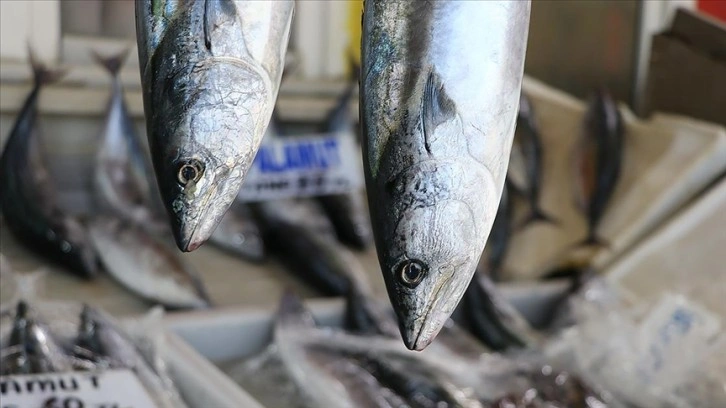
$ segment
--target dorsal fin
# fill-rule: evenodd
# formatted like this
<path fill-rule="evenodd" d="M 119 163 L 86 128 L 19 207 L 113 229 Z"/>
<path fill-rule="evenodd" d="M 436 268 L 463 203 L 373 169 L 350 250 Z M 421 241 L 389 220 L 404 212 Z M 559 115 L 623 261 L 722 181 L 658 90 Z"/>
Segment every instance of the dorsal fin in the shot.
<path fill-rule="evenodd" d="M 431 153 L 430 143 L 429 139 L 436 127 L 454 117 L 456 113 L 456 107 L 454 101 L 447 95 L 440 77 L 434 70 L 430 71 L 425 87 L 422 104 L 423 128 L 426 150 Z"/>

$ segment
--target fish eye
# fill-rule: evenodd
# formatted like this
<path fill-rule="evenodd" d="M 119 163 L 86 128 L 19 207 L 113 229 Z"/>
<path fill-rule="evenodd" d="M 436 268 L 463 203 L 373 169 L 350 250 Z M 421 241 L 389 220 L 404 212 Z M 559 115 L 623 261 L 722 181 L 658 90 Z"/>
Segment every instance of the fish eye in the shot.
<path fill-rule="evenodd" d="M 426 274 L 427 269 L 423 263 L 417 260 L 406 260 L 397 267 L 400 281 L 406 286 L 410 288 L 415 288 L 423 279 Z"/>
<path fill-rule="evenodd" d="M 191 159 L 179 163 L 177 176 L 179 184 L 185 186 L 193 182 L 197 182 L 201 177 L 204 171 L 204 167 L 201 162 L 195 159 Z"/>

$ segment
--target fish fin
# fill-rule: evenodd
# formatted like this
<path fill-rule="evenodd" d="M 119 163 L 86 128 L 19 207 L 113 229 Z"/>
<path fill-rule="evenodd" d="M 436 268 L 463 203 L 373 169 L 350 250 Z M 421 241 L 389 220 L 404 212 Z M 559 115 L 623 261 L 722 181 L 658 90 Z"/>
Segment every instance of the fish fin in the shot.
<path fill-rule="evenodd" d="M 212 38 L 212 32 L 220 22 L 224 15 L 228 18 L 235 15 L 235 4 L 230 0 L 204 0 L 204 14 L 203 25 L 205 46 L 208 51 L 212 52 L 213 39 Z"/>
<path fill-rule="evenodd" d="M 557 226 L 561 223 L 558 219 L 546 213 L 540 208 L 534 208 L 524 220 L 517 226 L 516 230 L 518 231 L 523 229 L 535 222 L 545 222 Z"/>
<path fill-rule="evenodd" d="M 95 61 L 106 69 L 112 76 L 116 76 L 120 69 L 123 65 L 130 52 L 130 48 L 127 47 L 115 55 L 104 57 L 94 50 L 90 51 Z"/>
<path fill-rule="evenodd" d="M 422 104 L 423 130 L 426 150 L 431 154 L 431 138 L 436 127 L 454 117 L 456 113 L 456 107 L 454 101 L 447 95 L 440 77 L 433 69 L 429 74 L 425 87 Z"/>
<path fill-rule="evenodd" d="M 67 72 L 67 68 L 61 68 L 53 69 L 47 68 L 45 64 L 39 60 L 32 47 L 28 43 L 28 48 L 29 58 L 33 73 L 35 86 L 37 87 L 55 82 L 62 78 Z"/>
<path fill-rule="evenodd" d="M 303 303 L 302 299 L 290 289 L 286 289 L 281 297 L 275 319 L 277 324 L 292 324 L 303 327 L 315 327 L 316 323 L 311 313 Z"/>
<path fill-rule="evenodd" d="M 581 241 L 574 246 L 577 247 L 584 247 L 588 246 L 610 248 L 610 243 L 603 239 L 599 237 L 596 233 L 592 232 L 593 233 L 588 233 L 587 237 L 586 237 Z"/>

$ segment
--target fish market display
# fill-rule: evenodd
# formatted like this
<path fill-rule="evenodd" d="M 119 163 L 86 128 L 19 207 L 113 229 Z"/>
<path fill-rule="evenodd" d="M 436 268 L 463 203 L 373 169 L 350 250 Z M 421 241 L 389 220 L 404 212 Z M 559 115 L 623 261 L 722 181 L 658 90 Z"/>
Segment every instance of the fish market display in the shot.
<path fill-rule="evenodd" d="M 147 361 L 137 345 L 121 327 L 102 311 L 88 305 L 83 305 L 77 319 L 67 313 L 76 313 L 78 306 L 70 304 L 42 304 L 44 313 L 35 308 L 31 308 L 27 301 L 18 301 L 11 331 L 1 348 L 0 371 L 2 375 L 39 374 L 55 372 L 87 371 L 100 372 L 109 369 L 129 369 L 136 375 L 159 408 L 182 408 L 186 406 L 170 379 L 153 364 Z M 40 322 L 42 317 L 48 324 Z M 73 321 L 78 321 L 77 325 L 73 325 Z"/>
<path fill-rule="evenodd" d="M 212 0 L 183 2 L 169 1 L 136 0 L 137 38 L 148 136 L 156 177 L 178 247 L 183 251 L 193 251 L 207 240 L 235 198 L 258 149 L 271 116 L 280 85 L 294 5 L 294 1 L 234 1 Z"/>
<path fill-rule="evenodd" d="M 617 184 L 620 174 L 623 154 L 624 134 L 624 126 L 622 117 L 616 103 L 605 90 L 599 90 L 592 98 L 585 116 L 581 136 L 574 155 L 575 195 L 577 205 L 586 216 L 588 229 L 587 236 L 581 243 L 585 245 L 602 245 L 607 244 L 597 234 L 597 227 L 608 205 Z"/>
<path fill-rule="evenodd" d="M 209 237 L 209 242 L 218 247 L 249 261 L 259 262 L 265 259 L 265 248 L 260 230 L 247 205 L 235 200 L 230 208 L 225 214 L 213 234 Z"/>
<path fill-rule="evenodd" d="M 122 219 L 153 230 L 163 230 L 162 226 L 151 211 L 154 194 L 159 194 L 151 187 L 151 169 L 146 163 L 145 154 L 133 122 L 128 113 L 121 82 L 118 77 L 118 73 L 130 50 L 127 49 L 120 53 L 109 57 L 103 57 L 95 53 L 93 54 L 98 63 L 104 67 L 112 77 L 112 92 L 107 111 L 100 144 L 96 157 L 96 168 L 94 178 L 95 194 L 99 205 L 104 211 L 109 210 Z"/>
<path fill-rule="evenodd" d="M 210 301 L 203 283 L 194 270 L 182 260 L 165 245 L 161 243 L 140 228 L 125 224 L 119 220 L 106 217 L 96 217 L 88 228 L 103 264 L 110 275 L 129 290 L 143 298 L 170 308 L 202 308 L 210 306 Z"/>
<path fill-rule="evenodd" d="M 404 342 L 411 349 L 422 350 L 432 341 L 462 297 L 474 273 L 491 228 L 505 179 L 519 100 L 529 20 L 530 1 L 425 2 L 368 0 L 364 3 L 361 92 L 361 119 L 363 130 L 364 168 L 376 247 L 389 296 L 398 315 Z"/>
<path fill-rule="evenodd" d="M 370 224 L 370 219 L 364 195 L 357 191 L 352 191 L 346 194 L 341 194 L 321 196 L 317 198 L 335 229 L 338 239 L 345 244 L 356 249 L 364 249 L 368 247 L 372 239 L 372 234 Z M 352 138 L 355 134 L 353 122 L 349 112 L 349 105 L 357 83 L 351 82 L 346 89 L 335 108 L 331 111 L 326 120 L 326 127 L 325 131 L 330 133 L 341 132 L 349 134 Z"/>
<path fill-rule="evenodd" d="M 267 407 L 513 407 L 607 407 L 611 405 L 577 376 L 540 363 L 536 359 L 526 356 L 468 358 L 462 355 L 440 353 L 436 348 L 438 341 L 422 353 L 411 353 L 396 339 L 368 334 L 359 336 L 334 328 L 316 326 L 313 316 L 294 295 L 288 293 L 283 296 L 274 324 L 272 343 L 259 355 L 228 368 L 228 374 Z"/>
<path fill-rule="evenodd" d="M 523 227 L 533 222 L 540 221 L 555 223 L 555 219 L 549 215 L 541 208 L 540 197 L 542 182 L 543 149 L 533 106 L 528 97 L 522 92 L 520 99 L 514 143 L 517 147 L 516 151 L 521 152 L 526 175 L 523 186 L 521 182 L 516 186 L 524 193 L 529 205 L 529 213 L 522 223 Z M 513 153 L 516 148 L 512 147 Z"/>
<path fill-rule="evenodd" d="M 75 274 L 85 278 L 91 278 L 97 275 L 98 268 L 96 254 L 88 240 L 87 233 L 78 220 L 63 213 L 56 204 L 53 182 L 43 162 L 37 118 L 38 114 L 38 98 L 43 86 L 58 80 L 65 71 L 48 69 L 36 59 L 31 50 L 30 55 L 34 78 L 34 84 L 31 92 L 25 101 L 4 148 L 0 161 L 0 205 L 7 228 L 27 247 L 39 254 L 66 267 Z"/>

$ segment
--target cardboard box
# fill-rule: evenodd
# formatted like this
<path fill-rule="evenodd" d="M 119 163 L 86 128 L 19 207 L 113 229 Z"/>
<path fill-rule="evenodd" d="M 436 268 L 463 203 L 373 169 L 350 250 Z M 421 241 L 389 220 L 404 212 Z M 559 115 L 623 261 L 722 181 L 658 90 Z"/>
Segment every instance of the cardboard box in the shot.
<path fill-rule="evenodd" d="M 671 29 L 654 37 L 651 52 L 649 76 L 645 95 L 644 113 L 648 115 L 655 111 L 659 111 L 686 115 L 695 118 L 726 125 L 726 25 L 703 14 L 679 9 L 674 19 Z"/>

